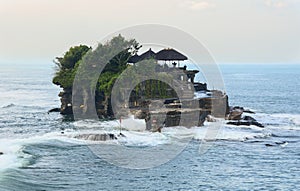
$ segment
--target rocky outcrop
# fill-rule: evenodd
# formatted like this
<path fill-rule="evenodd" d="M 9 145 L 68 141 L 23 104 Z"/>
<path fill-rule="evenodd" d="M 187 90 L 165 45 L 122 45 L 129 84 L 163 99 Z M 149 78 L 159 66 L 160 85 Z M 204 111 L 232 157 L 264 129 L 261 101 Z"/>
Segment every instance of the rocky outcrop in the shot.
<path fill-rule="evenodd" d="M 145 119 L 146 123 L 146 129 L 152 131 L 160 131 L 164 127 L 183 126 L 188 128 L 198 126 L 203 126 L 204 123 L 208 115 L 210 115 L 209 119 L 213 120 L 212 114 L 213 115 L 224 119 L 228 108 L 228 96 L 221 94 L 206 98 L 191 99 L 187 99 L 179 100 L 177 99 L 164 101 L 164 102 L 157 100 L 152 100 L 146 108 L 152 108 L 152 110 L 142 110 L 135 112 L 135 117 L 141 119 Z M 155 103 L 159 102 L 160 104 Z"/>
<path fill-rule="evenodd" d="M 215 116 L 213 117 L 221 118 L 225 118 L 227 114 L 228 114 L 230 110 L 229 106 L 228 97 L 225 93 L 225 96 L 221 91 L 215 90 L 211 91 L 210 90 L 211 96 L 211 97 L 202 98 L 198 100 L 199 102 L 199 108 L 209 111 L 209 114 Z"/>
<path fill-rule="evenodd" d="M 263 128 L 265 126 L 260 123 L 256 121 L 250 121 L 252 120 L 247 121 L 241 120 L 238 121 L 232 121 L 226 123 L 230 125 L 242 126 L 240 125 L 244 126 L 248 126 L 252 125 Z"/>
<path fill-rule="evenodd" d="M 229 114 L 227 118 L 229 120 L 241 120 L 242 116 L 243 113 L 247 113 L 254 114 L 256 113 L 248 109 L 244 109 L 244 108 L 239 106 L 235 106 L 233 107 L 229 107 Z"/>
<path fill-rule="evenodd" d="M 51 109 L 47 112 L 49 113 L 56 112 L 60 112 L 62 110 L 59 108 L 55 108 Z"/>
<path fill-rule="evenodd" d="M 0 155 L 3 155 L 5 153 L 1 152 L 0 151 Z"/>
<path fill-rule="evenodd" d="M 284 147 L 289 143 L 286 141 L 282 141 L 282 142 L 268 143 L 264 145 L 268 147 L 279 146 Z"/>
<path fill-rule="evenodd" d="M 238 108 L 236 109 L 234 109 L 230 111 L 228 118 L 228 120 L 241 120 L 243 112 L 243 110 Z"/>
<path fill-rule="evenodd" d="M 107 134 L 84 134 L 76 135 L 74 138 L 86 140 L 93 141 L 100 141 L 115 140 L 117 139 L 117 136 L 115 134 L 109 133 Z"/>
<path fill-rule="evenodd" d="M 70 88 L 64 88 L 62 92 L 59 93 L 59 97 L 61 97 L 61 104 L 60 113 L 64 115 L 71 115 L 73 114 L 72 105 L 72 89 Z"/>
<path fill-rule="evenodd" d="M 235 106 L 236 107 L 231 107 L 227 119 L 232 121 L 227 122 L 227 124 L 232 125 L 241 126 L 239 125 L 248 126 L 252 125 L 263 128 L 265 126 L 257 121 L 257 120 L 250 116 L 246 116 L 242 117 L 243 113 L 255 113 L 249 110 L 245 110 L 243 107 Z"/>

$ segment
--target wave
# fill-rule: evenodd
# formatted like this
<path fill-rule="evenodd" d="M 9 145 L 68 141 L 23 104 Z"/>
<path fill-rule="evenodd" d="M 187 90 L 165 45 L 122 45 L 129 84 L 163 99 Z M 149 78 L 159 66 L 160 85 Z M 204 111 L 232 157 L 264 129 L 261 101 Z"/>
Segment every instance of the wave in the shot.
<path fill-rule="evenodd" d="M 180 127 L 173 127 L 163 128 L 161 133 L 153 133 L 148 131 L 144 131 L 144 121 L 131 118 L 127 120 L 122 120 L 121 130 L 125 137 L 120 137 L 116 140 L 98 142 L 78 139 L 76 135 L 92 133 L 90 134 L 112 133 L 116 135 L 120 134 L 120 124 L 118 120 L 100 122 L 86 121 L 82 121 L 71 123 L 77 128 L 71 129 L 65 129 L 63 133 L 57 129 L 52 132 L 48 132 L 43 134 L 37 135 L 33 132 L 25 135 L 27 137 L 18 137 L 12 132 L 6 132 L 8 133 L 6 137 L 14 137 L 13 139 L 3 138 L 0 139 L 0 151 L 5 154 L 0 156 L 0 171 L 9 168 L 23 168 L 33 163 L 32 158 L 35 154 L 27 153 L 24 149 L 27 145 L 34 144 L 45 144 L 51 146 L 65 147 L 67 143 L 78 145 L 101 144 L 117 144 L 129 147 L 153 147 L 165 144 L 171 144 L 181 140 L 191 139 L 210 141 L 220 140 L 241 142 L 268 138 L 268 137 L 292 139 L 299 139 L 299 135 L 286 134 L 282 130 L 294 128 L 299 131 L 300 127 L 300 115 L 294 114 L 261 114 L 253 114 L 253 117 L 257 119 L 258 121 L 268 125 L 264 128 L 260 128 L 253 126 L 235 126 L 225 125 L 226 121 L 219 121 L 222 123 L 222 127 L 213 136 L 209 137 L 207 133 L 213 125 L 213 123 L 207 123 L 202 127 L 194 127 L 190 128 Z M 9 106 L 14 108 L 14 105 Z"/>
<path fill-rule="evenodd" d="M 3 154 L 4 155 L 0 155 L 0 171 L 4 170 L 4 169 L 17 167 L 21 165 L 20 161 L 18 159 L 18 152 L 22 149 L 22 145 L 15 142 L 11 140 L 7 139 L 3 139 L 1 140 L 0 141 L 0 150 Z"/>
<path fill-rule="evenodd" d="M 33 144 L 40 144 L 46 142 L 53 142 L 53 140 L 60 140 L 63 142 L 72 142 L 69 138 L 63 136 L 58 132 L 51 132 L 53 133 L 48 133 L 43 135 L 37 136 L 31 135 L 30 137 L 26 138 L 18 138 L 10 139 L 4 138 L 0 139 L 0 150 L 3 154 L 4 155 L 0 155 L 0 172 L 7 169 L 14 168 L 22 168 L 30 165 L 35 161 L 31 160 L 36 157 L 32 154 L 28 152 L 25 150 L 26 146 Z M 74 141 L 73 141 L 74 144 L 76 142 Z M 78 140 L 76 143 L 78 144 Z"/>
<path fill-rule="evenodd" d="M 277 118 L 286 120 L 286 122 L 296 126 L 299 126 L 300 128 L 300 114 L 273 114 L 270 116 Z"/>
<path fill-rule="evenodd" d="M 44 107 L 36 105 L 21 105 L 13 103 L 10 103 L 10 104 L 2 106 L 1 108 L 4 109 L 15 108 L 15 107 L 19 108 L 32 109 L 44 109 Z"/>
<path fill-rule="evenodd" d="M 300 114 L 286 114 L 286 113 L 270 114 L 263 113 L 249 114 L 247 113 L 243 115 L 247 115 L 250 116 L 254 118 L 259 122 L 263 124 L 267 128 L 274 128 L 285 129 L 296 130 L 300 130 Z"/>
<path fill-rule="evenodd" d="M 2 108 L 9 108 L 17 106 L 16 105 L 12 103 L 1 107 Z"/>

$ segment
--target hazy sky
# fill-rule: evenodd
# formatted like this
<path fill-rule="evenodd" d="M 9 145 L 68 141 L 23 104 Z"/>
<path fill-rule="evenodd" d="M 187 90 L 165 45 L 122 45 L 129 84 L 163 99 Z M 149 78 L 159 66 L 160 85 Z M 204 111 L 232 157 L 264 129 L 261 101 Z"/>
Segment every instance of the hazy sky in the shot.
<path fill-rule="evenodd" d="M 128 26 L 147 23 L 164 24 L 179 28 L 191 34 L 204 44 L 211 52 L 218 63 L 247 62 L 260 62 L 300 63 L 300 0 L 106 0 L 0 0 L 0 63 L 18 61 L 24 62 L 45 60 L 50 61 L 57 56 L 61 55 L 71 46 L 81 44 L 94 45 L 108 34 Z"/>

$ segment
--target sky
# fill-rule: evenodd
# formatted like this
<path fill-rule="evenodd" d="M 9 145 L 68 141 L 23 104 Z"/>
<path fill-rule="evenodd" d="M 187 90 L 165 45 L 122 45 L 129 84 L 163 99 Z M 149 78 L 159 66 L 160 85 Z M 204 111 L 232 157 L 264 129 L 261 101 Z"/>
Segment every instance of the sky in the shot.
<path fill-rule="evenodd" d="M 192 35 L 207 47 L 218 63 L 300 63 L 300 0 L 150 0 L 48 0 L 0 0 L 0 63 L 9 62 L 17 62 L 21 63 L 36 62 L 42 63 L 51 62 L 55 57 L 60 56 L 72 46 L 81 44 L 94 45 L 106 36 L 111 33 L 130 26 L 141 24 L 161 24 L 176 27 Z"/>

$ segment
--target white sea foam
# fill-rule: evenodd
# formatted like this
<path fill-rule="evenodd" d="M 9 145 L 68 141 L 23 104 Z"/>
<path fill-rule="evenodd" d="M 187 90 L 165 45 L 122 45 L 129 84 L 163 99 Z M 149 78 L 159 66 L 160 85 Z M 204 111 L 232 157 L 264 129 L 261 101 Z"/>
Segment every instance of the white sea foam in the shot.
<path fill-rule="evenodd" d="M 141 147 L 148 146 L 155 146 L 163 144 L 166 144 L 170 142 L 170 138 L 165 135 L 161 133 L 155 133 L 144 131 L 146 132 L 140 132 L 128 131 L 122 133 L 127 137 L 119 138 L 119 143 L 125 146 L 143 146 Z"/>
<path fill-rule="evenodd" d="M 26 138 L 19 138 L 21 137 L 8 139 L 6 138 L 1 138 L 0 141 L 0 152 L 3 152 L 3 155 L 0 155 L 0 171 L 11 168 L 15 168 L 24 166 L 26 163 L 27 158 L 31 156 L 22 152 L 22 151 L 25 145 L 32 144 L 36 144 L 53 140 L 61 140 L 59 141 L 74 143 L 78 144 L 82 143 L 78 140 L 74 140 L 60 134 L 62 133 L 58 132 L 53 132 L 51 133 L 47 133 L 43 135 L 37 136 L 33 135 L 29 136 Z M 7 137 L 11 137 L 13 136 L 9 136 Z"/>
<path fill-rule="evenodd" d="M 291 124 L 296 126 L 300 126 L 300 114 L 272 114 L 271 116 L 275 118 L 282 119 L 280 120 L 285 120 L 286 122 L 290 122 Z"/>
<path fill-rule="evenodd" d="M 18 160 L 17 154 L 18 152 L 22 147 L 20 144 L 14 143 L 14 141 L 7 139 L 6 140 L 2 139 L 1 141 L 0 139 L 0 151 L 4 153 L 3 155 L 0 155 L 0 171 L 7 168 L 11 168 L 19 166 L 20 164 Z"/>
<path fill-rule="evenodd" d="M 285 129 L 296 130 L 300 130 L 300 115 L 298 114 L 269 114 L 259 113 L 252 116 L 260 122 L 266 125 L 266 128 L 274 128 Z"/>
<path fill-rule="evenodd" d="M 133 115 L 132 115 L 127 118 L 122 118 L 121 121 L 121 123 L 119 119 L 118 120 L 104 121 L 98 121 L 90 120 L 78 121 L 74 122 L 75 127 L 76 127 L 81 130 L 90 129 L 97 129 L 110 130 L 114 129 L 119 128 L 135 131 L 143 131 L 146 129 L 146 125 L 145 120 L 141 119 L 135 119 Z"/>
<path fill-rule="evenodd" d="M 242 141 L 255 138 L 262 138 L 270 136 L 270 132 L 273 128 L 282 129 L 300 129 L 300 115 L 288 114 L 259 114 L 250 114 L 261 123 L 266 124 L 266 128 L 261 128 L 254 126 L 237 126 L 225 125 L 226 121 L 218 120 L 218 123 L 222 123 L 222 128 L 208 136 L 208 133 L 211 133 L 212 127 L 217 123 L 212 123 L 206 122 L 203 127 L 195 127 L 191 128 L 179 127 L 167 127 L 162 129 L 162 133 L 153 133 L 145 130 L 145 124 L 144 120 L 138 120 L 133 118 L 133 115 L 128 119 L 122 119 L 122 133 L 126 137 L 120 137 L 116 140 L 99 142 L 97 143 L 90 141 L 75 139 L 76 135 L 92 133 L 90 134 L 112 133 L 116 135 L 120 134 L 120 125 L 119 120 L 100 122 L 83 121 L 79 122 L 75 125 L 79 129 L 66 129 L 63 134 L 59 131 L 48 133 L 41 135 L 30 135 L 26 134 L 25 137 L 16 137 L 11 131 L 0 139 L 0 151 L 5 154 L 0 156 L 0 170 L 19 167 L 23 165 L 21 155 L 25 154 L 21 152 L 24 145 L 31 144 L 37 144 L 48 141 L 57 140 L 68 143 L 88 145 L 89 144 L 120 144 L 125 146 L 142 147 L 155 146 L 163 144 L 172 144 L 172 142 L 185 139 L 194 139 L 211 141 L 216 140 Z M 12 140 L 4 137 L 14 137 Z"/>
<path fill-rule="evenodd" d="M 211 96 L 204 91 L 199 91 L 194 93 L 194 97 L 195 99 L 202 98 L 210 97 Z"/>
<path fill-rule="evenodd" d="M 146 130 L 146 124 L 144 119 L 135 119 L 133 115 L 130 116 L 130 117 L 126 119 L 122 119 L 121 122 L 121 127 L 122 127 L 129 130 L 136 131 L 142 131 Z"/>

